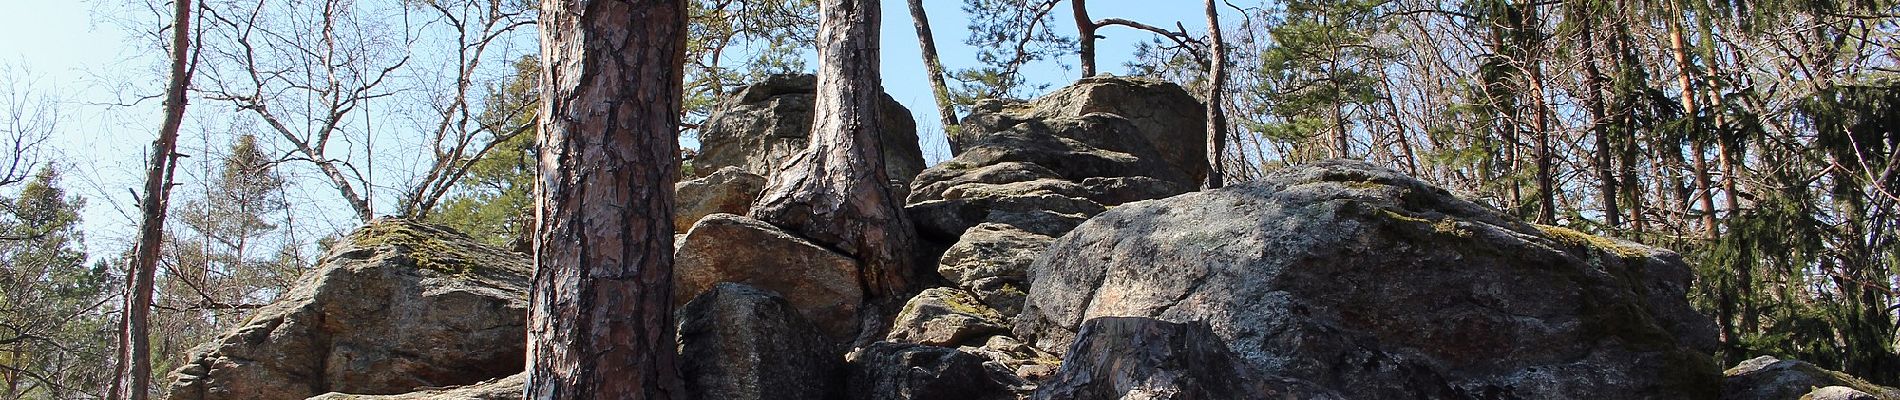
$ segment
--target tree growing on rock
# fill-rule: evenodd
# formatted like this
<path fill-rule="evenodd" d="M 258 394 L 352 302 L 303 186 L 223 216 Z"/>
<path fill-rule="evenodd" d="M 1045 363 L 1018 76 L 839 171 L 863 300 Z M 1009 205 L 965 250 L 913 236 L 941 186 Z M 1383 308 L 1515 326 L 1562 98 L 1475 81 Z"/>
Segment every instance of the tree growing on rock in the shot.
<path fill-rule="evenodd" d="M 861 281 L 871 302 L 896 303 L 913 285 L 915 230 L 905 215 L 899 198 L 893 194 L 884 164 L 878 114 L 881 89 L 879 39 L 880 6 L 878 0 L 825 0 L 820 2 L 819 65 L 814 111 L 816 115 L 808 147 L 774 177 L 751 212 L 757 218 L 785 228 L 859 259 Z"/>
<path fill-rule="evenodd" d="M 534 274 L 529 310 L 527 399 L 672 399 L 685 393 L 677 372 L 672 307 L 673 202 L 670 188 L 679 175 L 677 154 L 687 29 L 687 3 L 683 0 L 641 0 L 615 1 L 547 0 L 542 3 L 543 89 Z"/>

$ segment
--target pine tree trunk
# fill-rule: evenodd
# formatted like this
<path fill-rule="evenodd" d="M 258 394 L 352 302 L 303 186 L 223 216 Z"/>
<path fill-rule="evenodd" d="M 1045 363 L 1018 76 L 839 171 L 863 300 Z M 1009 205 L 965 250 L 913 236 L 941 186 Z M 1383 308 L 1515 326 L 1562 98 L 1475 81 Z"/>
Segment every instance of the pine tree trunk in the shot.
<path fill-rule="evenodd" d="M 687 13 L 685 0 L 580 1 L 547 0 L 542 3 L 543 93 L 535 266 L 529 318 L 527 399 L 683 399 L 683 385 L 677 373 L 672 308 L 673 201 L 670 189 L 679 176 L 677 142 L 682 89 Z"/>
<path fill-rule="evenodd" d="M 150 311 L 155 289 L 155 276 L 163 235 L 173 171 L 176 165 L 176 145 L 188 101 L 186 95 L 191 79 L 190 46 L 190 28 L 192 4 L 191 0 L 175 0 L 172 30 L 170 80 L 168 84 L 164 118 L 149 161 L 141 204 L 142 220 L 131 271 L 128 275 L 128 288 L 120 338 L 119 361 L 110 393 L 112 399 L 143 400 L 149 397 L 152 376 L 149 336 Z"/>
<path fill-rule="evenodd" d="M 859 278 L 872 311 L 888 313 L 867 320 L 878 324 L 903 301 L 915 282 L 915 230 L 903 211 L 901 200 L 894 195 L 884 164 L 878 114 L 879 95 L 882 91 L 879 64 L 879 5 L 877 0 L 821 0 L 818 39 L 818 79 L 814 109 L 815 117 L 809 145 L 775 175 L 751 213 L 755 217 L 857 258 L 860 264 Z"/>
<path fill-rule="evenodd" d="M 1226 141 L 1227 116 L 1225 110 L 1225 89 L 1228 78 L 1226 48 L 1219 22 L 1219 15 L 1216 0 L 1207 0 L 1205 4 L 1207 21 L 1209 32 L 1209 61 L 1209 81 L 1206 98 L 1207 128 L 1207 147 L 1208 169 L 1203 189 L 1218 189 L 1225 185 L 1224 168 Z"/>
<path fill-rule="evenodd" d="M 945 80 L 944 70 L 936 48 L 928 17 L 921 0 L 907 0 L 908 7 L 913 20 L 924 62 L 944 131 L 947 137 L 954 137 L 959 124 L 955 107 L 951 100 L 950 93 Z M 961 149 L 957 147 L 957 141 L 950 141 L 952 154 L 960 153 Z"/>
<path fill-rule="evenodd" d="M 1617 203 L 1617 184 L 1611 144 L 1607 128 L 1608 120 L 1604 95 L 1607 83 L 1598 63 L 1600 56 L 1600 48 L 1595 34 L 1594 21 L 1583 21 L 1579 29 L 1585 52 L 1584 63 L 1586 83 L 1584 100 L 1591 117 L 1589 128 L 1590 134 L 1594 139 L 1595 150 L 1592 158 L 1599 183 L 1599 199 L 1603 207 L 1605 226 L 1612 230 L 1620 228 L 1621 222 L 1620 217 L 1621 213 Z"/>
<path fill-rule="evenodd" d="M 1097 36 L 1096 32 L 1100 27 L 1090 18 L 1085 0 L 1071 0 L 1073 18 L 1078 30 L 1078 50 L 1081 78 L 1091 77 L 1097 75 L 1095 45 Z"/>

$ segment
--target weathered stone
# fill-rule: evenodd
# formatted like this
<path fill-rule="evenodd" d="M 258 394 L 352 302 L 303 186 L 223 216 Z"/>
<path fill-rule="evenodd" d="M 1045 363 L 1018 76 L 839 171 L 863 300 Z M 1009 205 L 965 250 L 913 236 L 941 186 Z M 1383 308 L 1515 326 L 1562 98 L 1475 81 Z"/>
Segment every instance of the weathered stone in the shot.
<path fill-rule="evenodd" d="M 1288 398 L 1307 399 L 1331 399 L 1339 396 L 1314 389 L 1310 384 L 1280 377 L 1264 376 L 1251 371 L 1235 357 L 1205 323 L 1170 323 L 1149 318 L 1105 317 L 1086 321 L 1066 361 L 1054 376 L 1040 384 L 1033 398 L 1039 400 L 1193 399 L 1259 400 Z"/>
<path fill-rule="evenodd" d="M 721 103 L 699 131 L 700 148 L 694 164 L 696 170 L 713 171 L 730 166 L 737 166 L 755 174 L 768 177 L 780 169 L 788 160 L 806 147 L 813 121 L 816 79 L 813 75 L 772 75 L 763 81 L 737 89 Z M 881 140 L 887 172 L 892 180 L 908 182 L 923 170 L 924 163 L 914 120 L 910 112 L 887 94 L 881 100 L 880 120 L 883 130 Z"/>
<path fill-rule="evenodd" d="M 680 313 L 680 371 L 686 382 L 687 399 L 729 400 L 806 399 L 830 399 L 840 392 L 843 352 L 777 294 L 734 283 L 721 283 L 688 303 Z"/>
<path fill-rule="evenodd" d="M 1009 336 L 992 336 L 979 346 L 958 346 L 959 350 L 983 357 L 1008 370 L 1016 372 L 1017 376 L 1029 382 L 1039 382 L 1052 375 L 1063 362 L 1050 353 L 1036 348 Z"/>
<path fill-rule="evenodd" d="M 311 398 L 308 400 L 523 400 L 525 391 L 526 373 L 525 372 L 501 378 L 471 385 L 449 388 L 425 390 L 401 394 L 387 395 L 358 395 L 333 392 Z"/>
<path fill-rule="evenodd" d="M 1029 301 L 1016 323 L 1015 335 L 1049 351 L 1066 351 L 1083 321 L 1101 317 L 1148 317 L 1174 322 L 1205 321 L 1247 365 L 1260 373 L 1307 381 L 1350 398 L 1715 398 L 1719 375 L 1710 358 L 1714 324 L 1691 309 L 1686 299 L 1688 269 L 1674 253 L 1555 228 L 1532 226 L 1390 170 L 1361 162 L 1330 161 L 1276 171 L 1258 182 L 1115 207 L 1055 241 L 1031 268 Z"/>
<path fill-rule="evenodd" d="M 529 264 L 525 256 L 483 245 L 465 235 L 441 227 L 394 219 L 379 219 L 351 233 L 277 301 L 255 311 L 246 322 L 195 350 L 185 365 L 170 373 L 167 400 L 245 399 L 250 400 L 302 399 L 327 392 L 362 394 L 398 394 L 425 388 L 472 384 L 520 372 L 523 368 Z"/>
<path fill-rule="evenodd" d="M 994 223 L 984 223 L 967 230 L 940 258 L 938 272 L 946 279 L 965 289 L 973 292 L 984 303 L 1010 316 L 1020 314 L 1028 268 L 1053 239 L 1049 236 L 1028 232 L 1010 225 Z"/>
<path fill-rule="evenodd" d="M 1105 206 L 1114 206 L 1131 202 L 1164 198 L 1186 193 L 1192 188 L 1148 177 L 1130 177 L 1086 178 L 1080 183 L 1088 193 L 1086 197 Z"/>
<path fill-rule="evenodd" d="M 1060 236 L 1085 220 L 1105 210 L 1102 206 L 1086 199 L 1049 193 L 1028 193 L 1021 195 L 1012 195 L 927 201 L 907 206 L 906 211 L 924 237 L 942 240 L 958 238 L 967 230 L 985 222 L 1009 225 L 1022 230 L 1046 236 Z"/>
<path fill-rule="evenodd" d="M 1146 176 L 1187 186 L 1191 185 L 1185 173 L 1162 162 L 1152 151 L 1140 152 L 1144 148 L 1126 149 L 1101 148 L 1098 143 L 1075 139 L 1070 136 L 1097 138 L 1134 137 L 1133 127 L 1128 121 L 1109 114 L 1093 114 L 1077 119 L 1060 119 L 1031 121 L 1011 126 L 1005 130 L 989 133 L 974 143 L 969 144 L 951 161 L 974 165 L 990 165 L 1006 162 L 1023 162 L 1042 166 L 1071 180 L 1100 177 Z M 1088 130 L 1108 131 L 1096 133 L 1079 133 Z"/>
<path fill-rule="evenodd" d="M 1799 398 L 1799 400 L 1880 400 L 1879 398 L 1871 394 L 1851 388 L 1842 386 L 1829 386 L 1827 387 L 1819 388 Z"/>
<path fill-rule="evenodd" d="M 840 342 L 854 338 L 859 327 L 858 311 L 864 297 L 858 281 L 856 261 L 766 223 L 742 216 L 727 214 L 713 214 L 702 219 L 688 231 L 675 253 L 675 292 L 679 305 L 723 282 L 740 283 L 781 294 L 804 318 L 816 324 L 829 338 Z"/>
<path fill-rule="evenodd" d="M 1008 319 L 1000 313 L 981 303 L 969 293 L 953 288 L 931 288 L 910 299 L 897 315 L 892 330 L 885 340 L 901 343 L 913 343 L 934 346 L 956 346 L 974 340 L 978 343 L 990 336 L 1009 333 Z"/>
<path fill-rule="evenodd" d="M 708 215 L 717 213 L 736 214 L 745 214 L 762 191 L 766 183 L 765 177 L 748 172 L 738 167 L 728 166 L 701 178 L 675 183 L 675 198 L 677 207 L 673 221 L 675 232 L 686 232 L 700 219 Z"/>
<path fill-rule="evenodd" d="M 943 192 L 953 187 L 971 183 L 981 183 L 1000 184 L 1031 181 L 1050 178 L 1061 178 L 1057 173 L 1039 165 L 1021 162 L 1006 162 L 977 166 L 951 160 L 926 170 L 915 179 L 907 203 L 916 203 L 932 200 L 941 200 Z"/>
<path fill-rule="evenodd" d="M 1143 146 L 1159 155 L 1159 160 L 1178 172 L 1191 184 L 1205 177 L 1206 166 L 1205 143 L 1205 107 L 1192 95 L 1177 85 L 1157 80 L 1101 76 L 1081 79 L 1076 83 L 1028 103 L 986 102 L 979 104 L 963 122 L 960 130 L 949 138 L 953 151 L 967 150 L 990 134 L 1028 121 L 1081 118 L 1096 113 L 1111 114 L 1130 121 L 1136 135 L 1106 135 L 1098 130 L 1073 130 L 1067 137 L 1092 143 L 1125 143 L 1130 149 L 1107 144 L 1109 150 L 1127 152 Z"/>
<path fill-rule="evenodd" d="M 1000 366 L 987 365 L 982 357 L 952 348 L 885 342 L 877 342 L 859 351 L 849 365 L 849 400 L 1012 400 L 1017 398 L 1013 391 L 1028 384 Z"/>
<path fill-rule="evenodd" d="M 1900 390 L 1877 385 L 1841 372 L 1824 369 L 1809 363 L 1796 360 L 1783 360 L 1770 356 L 1763 356 L 1744 361 L 1725 371 L 1721 398 L 1725 400 L 1782 400 L 1820 398 L 1810 392 L 1821 392 L 1815 388 L 1840 387 L 1863 393 L 1873 399 L 1886 400 L 1900 400 Z M 1853 398 L 1851 393 L 1836 389 L 1819 395 L 1832 396 L 1851 396 L 1835 398 Z"/>

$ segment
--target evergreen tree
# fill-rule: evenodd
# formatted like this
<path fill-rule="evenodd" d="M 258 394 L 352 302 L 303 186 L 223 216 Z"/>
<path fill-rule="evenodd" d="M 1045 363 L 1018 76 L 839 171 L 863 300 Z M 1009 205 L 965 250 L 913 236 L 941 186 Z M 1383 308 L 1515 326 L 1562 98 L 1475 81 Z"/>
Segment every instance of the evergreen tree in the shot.
<path fill-rule="evenodd" d="M 0 260 L 0 399 L 60 399 L 101 396 L 95 391 L 109 383 L 112 324 L 107 315 L 107 279 L 104 264 L 87 265 L 78 213 L 84 201 L 68 194 L 59 186 L 59 172 L 45 166 L 23 186 L 15 198 L 2 199 L 14 213 L 0 218 Z"/>

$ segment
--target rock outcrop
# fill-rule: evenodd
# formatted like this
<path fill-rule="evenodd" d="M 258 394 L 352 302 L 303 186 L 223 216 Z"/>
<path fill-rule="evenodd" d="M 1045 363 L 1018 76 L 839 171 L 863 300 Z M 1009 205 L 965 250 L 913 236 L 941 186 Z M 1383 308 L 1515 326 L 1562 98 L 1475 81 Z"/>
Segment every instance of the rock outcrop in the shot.
<path fill-rule="evenodd" d="M 849 364 L 848 391 L 850 400 L 1012 400 L 1018 398 L 1014 391 L 1025 384 L 1008 371 L 986 365 L 985 358 L 952 348 L 885 342 L 878 342 L 860 350 Z"/>
<path fill-rule="evenodd" d="M 1852 399 L 1862 398 L 1884 400 L 1900 400 L 1900 389 L 1879 386 L 1841 372 L 1824 369 L 1809 363 L 1796 360 L 1783 360 L 1770 356 L 1763 356 L 1744 361 L 1725 371 L 1721 398 L 1725 400 L 1741 400 Z"/>
<path fill-rule="evenodd" d="M 471 385 L 449 388 L 423 390 L 414 392 L 390 395 L 362 395 L 339 393 L 334 392 L 310 398 L 309 400 L 523 400 L 525 391 L 526 373 L 525 372 L 501 378 Z"/>
<path fill-rule="evenodd" d="M 955 288 L 931 288 L 912 298 L 898 313 L 892 331 L 887 334 L 887 341 L 935 346 L 956 346 L 974 340 L 980 345 L 983 338 L 1009 333 L 1008 319 L 1002 314 L 978 302 L 974 296 Z"/>
<path fill-rule="evenodd" d="M 830 399 L 841 393 L 842 351 L 777 294 L 738 284 L 722 283 L 689 302 L 680 312 L 680 371 L 686 382 L 687 399 L 761 400 L 782 399 Z"/>
<path fill-rule="evenodd" d="M 1691 310 L 1685 296 L 1691 273 L 1674 253 L 1556 228 L 1529 225 L 1391 170 L 1361 162 L 1333 161 L 1286 168 L 1257 182 L 1161 200 L 1126 204 L 1092 219 L 1056 241 L 1030 269 L 1028 300 L 1015 328 L 1016 336 L 1053 352 L 1069 351 L 1083 322 L 1099 317 L 1143 317 L 1175 322 L 1205 321 L 1246 366 L 1267 378 L 1298 380 L 1349 398 L 1715 398 L 1720 376 L 1713 362 L 1713 322 Z"/>
<path fill-rule="evenodd" d="M 1205 134 L 1205 107 L 1179 85 L 1151 79 L 1102 76 L 1081 79 L 1076 83 L 1027 103 L 988 101 L 980 103 L 964 121 L 960 130 L 949 138 L 954 155 L 996 150 L 982 144 L 998 133 L 1013 131 L 1021 124 L 1044 125 L 1020 128 L 1025 131 L 1051 133 L 1107 152 L 1128 154 L 1158 162 L 1169 171 L 1116 171 L 1121 173 L 1095 172 L 1103 177 L 1166 176 L 1175 178 L 1186 188 L 1195 188 L 1206 173 Z M 1116 118 L 1091 118 L 1091 114 L 1110 115 Z M 1072 171 L 1086 174 L 1087 168 Z"/>
<path fill-rule="evenodd" d="M 1039 400 L 1194 399 L 1259 400 L 1292 398 L 1303 399 L 1337 399 L 1336 395 L 1318 392 L 1297 382 L 1261 378 L 1239 361 L 1205 323 L 1171 323 L 1148 318 L 1120 317 L 1102 317 L 1084 322 L 1076 344 L 1061 369 L 1039 387 L 1033 398 Z"/>
<path fill-rule="evenodd" d="M 859 308 L 864 298 L 857 276 L 857 262 L 850 257 L 837 253 L 764 222 L 742 216 L 727 214 L 713 214 L 702 219 L 678 242 L 675 257 L 675 293 L 678 306 L 724 282 L 739 283 L 780 294 L 806 319 L 817 325 L 828 336 L 841 343 L 855 338 L 859 327 Z"/>
<path fill-rule="evenodd" d="M 735 166 L 755 174 L 769 177 L 807 145 L 812 125 L 816 83 L 815 76 L 807 74 L 772 75 L 763 81 L 736 89 L 724 99 L 699 131 L 700 149 L 693 161 L 695 170 L 708 172 Z M 883 96 L 880 116 L 885 164 L 891 180 L 908 183 L 925 167 L 914 120 L 909 111 L 887 94 Z"/>
<path fill-rule="evenodd" d="M 276 302 L 258 310 L 244 323 L 193 352 L 189 362 L 169 374 L 169 400 L 292 400 L 330 392 L 354 394 L 397 394 L 428 388 L 468 385 L 515 374 L 523 370 L 529 265 L 525 256 L 483 245 L 465 235 L 436 226 L 395 219 L 383 219 L 372 222 L 349 235 Z"/>
<path fill-rule="evenodd" d="M 675 183 L 676 210 L 673 221 L 675 232 L 685 233 L 698 221 L 708 215 L 719 213 L 745 215 L 767 184 L 765 177 L 748 172 L 741 168 L 728 166 L 720 169 L 704 177 Z"/>

